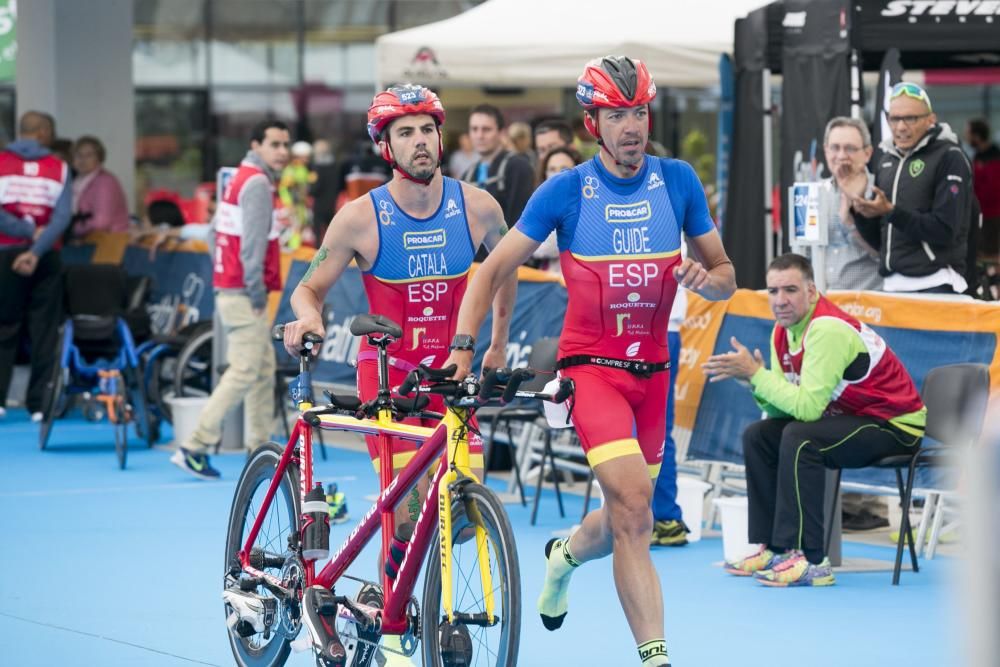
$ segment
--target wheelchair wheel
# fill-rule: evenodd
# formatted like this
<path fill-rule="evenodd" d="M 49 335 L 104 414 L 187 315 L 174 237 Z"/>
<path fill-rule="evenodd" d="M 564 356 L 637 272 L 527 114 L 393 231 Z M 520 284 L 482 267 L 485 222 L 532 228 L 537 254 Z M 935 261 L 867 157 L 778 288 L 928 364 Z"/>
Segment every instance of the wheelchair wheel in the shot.
<path fill-rule="evenodd" d="M 114 407 L 109 414 L 109 418 L 114 428 L 115 448 L 117 458 L 120 469 L 124 469 L 126 465 L 128 440 L 128 425 L 134 412 L 128 401 L 128 389 L 126 377 L 122 374 L 117 379 L 115 386 Z"/>
<path fill-rule="evenodd" d="M 213 332 L 210 328 L 192 336 L 179 352 L 176 363 L 174 375 L 174 395 L 179 397 L 190 396 L 208 396 L 212 389 L 212 366 Z"/>
<path fill-rule="evenodd" d="M 49 384 L 48 405 L 44 411 L 39 433 L 39 449 L 45 451 L 55 418 L 62 415 L 65 411 L 68 399 L 64 393 L 66 388 L 66 377 L 69 371 L 57 364 Z"/>
<path fill-rule="evenodd" d="M 136 436 L 146 441 L 147 447 L 152 447 L 159 438 L 159 424 L 152 412 L 143 391 L 141 380 L 141 369 L 130 369 L 123 371 L 123 380 L 126 386 L 129 404 L 131 405 L 131 419 L 134 423 Z"/>

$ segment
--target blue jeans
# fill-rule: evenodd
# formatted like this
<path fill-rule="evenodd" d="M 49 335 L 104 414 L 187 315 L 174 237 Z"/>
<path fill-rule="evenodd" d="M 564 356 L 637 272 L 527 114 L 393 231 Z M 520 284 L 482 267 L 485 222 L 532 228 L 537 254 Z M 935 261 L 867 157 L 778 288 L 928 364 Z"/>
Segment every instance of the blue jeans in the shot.
<path fill-rule="evenodd" d="M 666 411 L 666 431 L 662 464 L 655 485 L 652 506 L 654 520 L 661 521 L 682 520 L 681 510 L 676 501 L 677 493 L 677 480 L 676 447 L 672 434 L 674 418 L 674 395 L 681 344 L 680 332 L 669 331 L 668 336 L 668 343 L 671 366 L 671 376 Z"/>

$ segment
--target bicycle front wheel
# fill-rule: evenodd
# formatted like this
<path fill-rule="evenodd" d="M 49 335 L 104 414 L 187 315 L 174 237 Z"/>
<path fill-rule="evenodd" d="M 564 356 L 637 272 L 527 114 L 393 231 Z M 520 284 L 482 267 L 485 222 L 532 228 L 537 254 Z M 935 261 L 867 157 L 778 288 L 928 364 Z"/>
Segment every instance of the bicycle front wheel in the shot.
<path fill-rule="evenodd" d="M 263 501 L 283 453 L 282 448 L 275 443 L 268 443 L 256 449 L 249 459 L 238 482 L 232 506 L 226 543 L 225 572 L 238 562 L 238 554 L 263 507 Z M 281 479 L 275 496 L 266 510 L 254 547 L 262 549 L 272 561 L 276 556 L 286 564 L 282 567 L 265 566 L 260 569 L 280 579 L 297 580 L 302 574 L 301 568 L 296 568 L 297 559 L 291 550 L 289 538 L 298 533 L 299 509 L 298 482 L 298 468 L 294 463 L 290 463 Z M 291 641 L 299 631 L 298 611 L 279 601 L 277 618 L 265 632 L 243 637 L 232 628 L 228 628 L 228 637 L 236 663 L 242 667 L 277 667 L 284 664 L 289 654 Z M 265 588 L 259 585 L 252 593 L 262 598 L 274 596 Z M 227 618 L 234 610 L 227 604 L 224 611 Z M 301 584 L 298 580 L 285 582 L 291 584 Z"/>
<path fill-rule="evenodd" d="M 447 667 L 458 664 L 474 667 L 513 667 L 517 662 L 520 628 L 520 578 L 514 534 L 502 503 L 490 489 L 478 484 L 467 484 L 453 500 L 452 584 L 454 611 L 459 614 L 484 616 L 486 611 L 480 569 L 481 565 L 488 567 L 492 583 L 495 623 L 491 625 L 457 623 L 451 626 L 442 615 L 440 553 L 439 538 L 435 538 L 430 554 L 425 580 L 421 627 L 424 667 Z M 464 529 L 480 525 L 486 532 L 486 553 L 479 554 L 475 537 L 458 542 L 459 535 Z"/>

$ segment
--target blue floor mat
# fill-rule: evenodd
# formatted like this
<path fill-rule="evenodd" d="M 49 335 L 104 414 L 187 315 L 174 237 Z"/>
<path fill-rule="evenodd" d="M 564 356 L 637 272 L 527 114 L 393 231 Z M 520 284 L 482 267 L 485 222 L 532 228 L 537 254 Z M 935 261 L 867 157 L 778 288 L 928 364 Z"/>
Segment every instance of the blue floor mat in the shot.
<path fill-rule="evenodd" d="M 72 419 L 56 421 L 48 452 L 37 450 L 37 428 L 23 411 L 12 410 L 0 424 L 0 448 L 5 471 L 0 482 L 0 622 L 7 640 L 0 664 L 24 667 L 47 665 L 233 665 L 226 638 L 221 593 L 224 542 L 229 507 L 244 457 L 238 454 L 213 457 L 223 480 L 204 483 L 185 474 L 168 462 L 169 452 L 151 449 L 132 437 L 127 470 L 117 470 L 111 426 Z M 723 573 L 717 565 L 723 555 L 720 539 L 705 539 L 688 547 L 655 549 L 652 558 L 662 581 L 667 641 L 673 664 L 682 667 L 762 667 L 806 664 L 810 667 L 872 666 L 902 664 L 957 665 L 960 627 L 950 576 L 960 562 L 945 558 L 922 562 L 920 574 L 903 573 L 900 587 L 890 586 L 890 573 L 838 574 L 836 587 L 824 589 L 771 589 Z M 567 519 L 559 518 L 554 496 L 547 490 L 542 497 L 538 525 L 529 526 L 530 506 L 508 505 L 519 547 L 524 607 L 519 665 L 637 665 L 637 654 L 615 592 L 611 559 L 586 564 L 574 574 L 569 615 L 562 629 L 552 634 L 542 627 L 534 607 L 544 571 L 542 548 L 553 532 L 580 520 L 581 498 L 566 496 Z M 347 496 L 352 517 L 361 516 L 377 486 L 367 454 L 335 449 L 327 462 L 316 461 L 317 480 L 336 481 Z M 844 542 L 845 556 L 892 560 L 894 549 Z M 358 560 L 356 575 L 374 575 L 375 541 Z M 347 536 L 354 522 L 333 527 L 333 548 Z M 288 665 L 314 665 L 309 654 L 293 654 Z"/>

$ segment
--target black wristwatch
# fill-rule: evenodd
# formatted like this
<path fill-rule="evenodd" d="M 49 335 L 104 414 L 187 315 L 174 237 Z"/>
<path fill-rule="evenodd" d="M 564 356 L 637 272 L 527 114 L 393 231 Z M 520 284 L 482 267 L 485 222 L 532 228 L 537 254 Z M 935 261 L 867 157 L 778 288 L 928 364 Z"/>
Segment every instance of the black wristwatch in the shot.
<path fill-rule="evenodd" d="M 450 350 L 454 350 L 473 351 L 475 346 L 475 340 L 472 335 L 464 334 L 456 334 L 453 339 L 450 346 Z"/>

